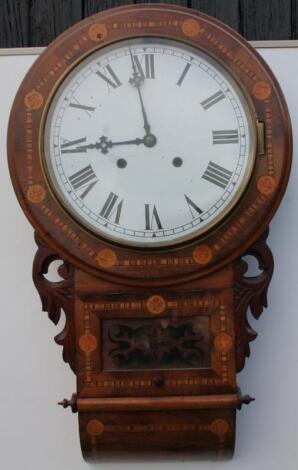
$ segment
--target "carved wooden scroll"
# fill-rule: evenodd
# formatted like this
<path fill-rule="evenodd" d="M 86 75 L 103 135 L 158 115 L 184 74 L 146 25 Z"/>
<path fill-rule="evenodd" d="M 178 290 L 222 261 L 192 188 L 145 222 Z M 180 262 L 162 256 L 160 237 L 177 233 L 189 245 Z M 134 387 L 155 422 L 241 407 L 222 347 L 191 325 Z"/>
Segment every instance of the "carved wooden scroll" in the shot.
<path fill-rule="evenodd" d="M 254 256 L 258 260 L 259 268 L 262 272 L 258 275 L 253 277 L 245 277 L 247 271 L 248 265 L 242 258 L 238 259 L 235 264 L 235 309 L 236 355 L 236 367 L 238 372 L 243 369 L 245 362 L 245 357 L 249 357 L 250 353 L 249 343 L 257 337 L 257 333 L 253 330 L 248 321 L 247 316 L 249 309 L 256 320 L 258 319 L 267 305 L 267 294 L 269 285 L 273 274 L 274 264 L 272 253 L 266 242 L 269 234 L 269 227 L 260 239 L 252 245 L 249 249 L 243 256 L 250 255 Z"/>
<path fill-rule="evenodd" d="M 57 282 L 52 282 L 46 279 L 45 275 L 48 271 L 50 264 L 54 261 L 62 259 L 56 253 L 47 246 L 39 236 L 35 232 L 35 240 L 38 247 L 33 264 L 33 279 L 41 299 L 43 311 L 47 311 L 50 319 L 56 326 L 61 318 L 62 309 L 65 312 L 66 321 L 63 329 L 55 338 L 55 342 L 59 345 L 63 347 L 63 360 L 68 363 L 75 373 L 75 351 L 74 328 L 74 323 L 71 318 L 73 314 L 74 304 L 74 270 L 73 266 L 63 260 L 58 269 L 58 274 L 64 279 Z"/>

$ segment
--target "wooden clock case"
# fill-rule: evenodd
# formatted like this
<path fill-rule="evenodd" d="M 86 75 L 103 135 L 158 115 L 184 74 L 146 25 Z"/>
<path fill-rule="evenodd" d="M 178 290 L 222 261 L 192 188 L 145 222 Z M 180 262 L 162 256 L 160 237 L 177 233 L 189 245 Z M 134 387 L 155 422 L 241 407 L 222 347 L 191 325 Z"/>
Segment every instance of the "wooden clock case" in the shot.
<path fill-rule="evenodd" d="M 278 84 L 268 67 L 255 51 L 243 38 L 220 22 L 198 12 L 175 6 L 144 4 L 110 9 L 80 22 L 59 36 L 46 50 L 31 68 L 18 91 L 11 113 L 8 137 L 9 166 L 12 180 L 19 202 L 36 231 L 37 251 L 33 267 L 33 279 L 41 297 L 43 310 L 47 311 L 51 320 L 57 325 L 62 309 L 66 316 L 65 328 L 54 340 L 63 347 L 63 357 L 77 376 L 77 394 L 61 403 L 79 412 L 80 435 L 84 457 L 90 459 L 100 458 L 104 452 L 130 452 L 194 450 L 219 456 L 231 456 L 234 448 L 236 409 L 251 398 L 242 396 L 236 385 L 236 374 L 244 367 L 245 357 L 249 355 L 249 343 L 257 336 L 247 321 L 248 307 L 257 319 L 267 304 L 266 294 L 273 271 L 273 257 L 266 243 L 269 223 L 279 205 L 287 185 L 290 170 L 292 150 L 291 127 L 286 104 Z M 254 115 L 258 139 L 255 164 L 251 180 L 241 200 L 228 216 L 209 232 L 200 237 L 169 249 L 142 250 L 118 245 L 95 236 L 79 225 L 66 211 L 54 196 L 43 168 L 43 137 L 45 116 L 58 85 L 73 67 L 90 53 L 116 41 L 139 36 L 163 37 L 178 40 L 205 51 L 226 67 L 245 93 Z M 262 273 L 252 278 L 246 277 L 247 263 L 241 258 L 248 254 L 256 256 Z M 59 269 L 62 281 L 53 284 L 45 278 L 49 265 L 58 258 L 64 262 Z"/>

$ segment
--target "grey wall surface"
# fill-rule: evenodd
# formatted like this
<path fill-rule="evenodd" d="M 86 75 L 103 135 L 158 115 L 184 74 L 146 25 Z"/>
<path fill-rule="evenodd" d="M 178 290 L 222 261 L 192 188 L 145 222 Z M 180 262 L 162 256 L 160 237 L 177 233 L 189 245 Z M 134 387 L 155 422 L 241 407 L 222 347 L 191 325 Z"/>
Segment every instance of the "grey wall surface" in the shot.
<path fill-rule="evenodd" d="M 7 470 L 90 470 L 94 469 L 115 470 L 268 470 L 297 469 L 298 456 L 297 435 L 298 356 L 297 339 L 298 322 L 297 305 L 298 252 L 297 248 L 298 228 L 298 163 L 298 98 L 297 89 L 298 63 L 298 48 L 284 49 L 264 49 L 260 51 L 276 74 L 288 102 L 294 130 L 294 159 L 289 185 L 284 199 L 271 225 L 269 244 L 275 257 L 275 270 L 268 297 L 269 306 L 258 321 L 249 317 L 249 322 L 259 336 L 251 345 L 251 356 L 237 379 L 242 391 L 256 397 L 256 401 L 238 412 L 236 450 L 234 460 L 230 462 L 197 462 L 195 458 L 185 461 L 182 455 L 173 462 L 153 463 L 148 458 L 145 462 L 131 463 L 112 462 L 93 467 L 84 463 L 81 457 L 78 435 L 77 416 L 57 406 L 57 401 L 70 396 L 76 390 L 75 377 L 68 365 L 63 363 L 61 349 L 53 342 L 53 337 L 63 329 L 63 320 L 55 327 L 41 309 L 41 303 L 31 277 L 31 267 L 36 248 L 33 237 L 33 230 L 17 202 L 11 183 L 8 171 L 5 148 L 8 115 L 16 91 L 24 75 L 37 56 L 0 56 L 0 119 L 0 187 L 1 191 L 0 270 L 0 281 L 2 288 L 0 299 L 0 366 L 1 376 L 0 399 L 0 468 Z"/>

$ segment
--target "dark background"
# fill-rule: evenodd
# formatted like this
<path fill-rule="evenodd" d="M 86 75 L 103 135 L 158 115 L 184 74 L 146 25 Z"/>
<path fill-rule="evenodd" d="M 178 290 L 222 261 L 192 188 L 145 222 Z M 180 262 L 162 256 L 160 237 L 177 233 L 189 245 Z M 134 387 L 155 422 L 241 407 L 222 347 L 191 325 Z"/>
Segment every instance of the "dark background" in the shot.
<path fill-rule="evenodd" d="M 147 3 L 146 0 L 0 0 L 0 47 L 14 47 L 45 46 L 60 33 L 83 18 L 104 9 L 130 3 Z M 194 8 L 218 18 L 232 27 L 250 40 L 285 40 L 298 38 L 298 0 L 165 0 L 161 1 L 149 1 L 148 3 L 173 3 Z"/>

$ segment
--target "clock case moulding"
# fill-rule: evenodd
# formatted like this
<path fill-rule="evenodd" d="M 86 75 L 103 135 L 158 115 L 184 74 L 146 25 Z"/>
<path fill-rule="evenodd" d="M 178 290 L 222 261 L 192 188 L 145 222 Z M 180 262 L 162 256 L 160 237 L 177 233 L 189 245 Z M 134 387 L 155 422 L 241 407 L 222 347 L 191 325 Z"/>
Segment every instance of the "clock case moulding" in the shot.
<path fill-rule="evenodd" d="M 8 139 L 8 154 L 11 177 L 19 202 L 35 230 L 38 248 L 33 265 L 33 278 L 41 298 L 43 308 L 56 325 L 63 309 L 66 316 L 64 330 L 54 338 L 63 348 L 63 357 L 78 377 L 78 391 L 71 401 L 65 400 L 62 404 L 80 412 L 80 428 L 84 456 L 92 458 L 98 440 L 114 452 L 120 450 L 110 436 L 114 433 L 130 449 L 137 433 L 128 432 L 123 410 L 127 410 L 127 420 L 133 419 L 128 410 L 140 411 L 152 417 L 142 430 L 147 433 L 139 444 L 149 451 L 159 445 L 167 449 L 175 447 L 196 449 L 213 448 L 220 454 L 233 452 L 235 430 L 235 409 L 251 399 L 241 396 L 236 384 L 236 373 L 242 369 L 249 352 L 249 344 L 256 336 L 247 319 L 248 308 L 257 319 L 267 305 L 267 291 L 273 272 L 273 257 L 266 243 L 269 223 L 278 207 L 285 191 L 291 166 L 292 140 L 290 119 L 280 87 L 265 62 L 242 37 L 217 20 L 195 11 L 171 5 L 150 5 L 146 4 L 121 7 L 105 11 L 81 21 L 58 37 L 45 51 L 28 72 L 17 94 L 10 116 Z M 71 218 L 61 206 L 51 191 L 42 166 L 42 143 L 44 118 L 57 85 L 82 58 L 100 48 L 119 40 L 140 36 L 163 37 L 180 41 L 205 51 L 227 68 L 248 98 L 254 110 L 258 141 L 257 155 L 251 180 L 241 200 L 228 216 L 207 234 L 176 247 L 152 250 L 129 248 L 95 237 Z M 108 319 L 100 312 L 103 307 L 114 308 L 122 322 L 132 320 L 137 308 L 138 319 L 170 322 L 181 314 L 189 318 L 195 314 L 197 301 L 210 306 L 215 299 L 227 312 L 227 333 L 220 330 L 216 317 L 212 325 L 214 340 L 210 351 L 213 370 L 218 370 L 219 382 L 198 368 L 193 384 L 187 377 L 190 371 L 179 370 L 127 371 L 97 372 L 102 365 L 98 360 L 110 361 L 101 345 L 108 347 L 97 329 Z M 188 428 L 188 437 L 181 439 L 181 426 L 186 426 L 185 419 L 198 419 L 199 414 L 207 427 L 201 430 L 201 445 Z M 179 422 L 171 425 L 174 444 L 157 428 L 158 443 L 148 432 L 164 419 L 172 424 L 174 414 Z M 261 273 L 254 277 L 246 277 L 247 265 L 243 258 L 246 254 L 257 258 Z M 58 272 L 63 279 L 55 283 L 45 278 L 50 264 L 57 259 L 63 260 Z M 164 412 L 155 411 L 157 397 L 163 397 L 162 405 Z M 211 403 L 215 395 L 217 399 L 216 411 Z M 198 420 L 192 429 L 198 432 Z"/>

